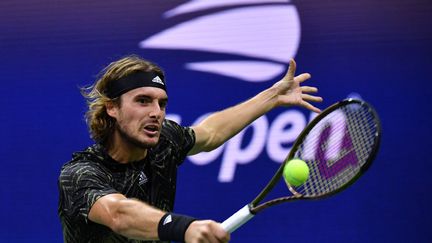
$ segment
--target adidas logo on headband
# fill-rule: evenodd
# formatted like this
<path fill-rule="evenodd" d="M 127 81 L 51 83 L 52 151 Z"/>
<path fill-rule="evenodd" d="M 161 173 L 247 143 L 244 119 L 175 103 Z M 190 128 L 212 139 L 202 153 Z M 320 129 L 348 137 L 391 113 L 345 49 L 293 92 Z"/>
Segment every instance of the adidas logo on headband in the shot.
<path fill-rule="evenodd" d="M 141 87 L 154 87 L 162 89 L 166 91 L 166 87 L 163 78 L 164 78 L 163 74 L 158 74 L 152 71 L 147 72 L 143 71 L 137 71 L 125 76 L 121 78 L 108 83 L 106 88 L 104 92 L 107 96 L 112 99 L 118 97 L 123 94 L 133 89 Z"/>
<path fill-rule="evenodd" d="M 163 85 L 165 85 L 162 80 L 159 76 L 157 76 L 153 78 L 152 81 L 152 82 L 157 83 Z"/>

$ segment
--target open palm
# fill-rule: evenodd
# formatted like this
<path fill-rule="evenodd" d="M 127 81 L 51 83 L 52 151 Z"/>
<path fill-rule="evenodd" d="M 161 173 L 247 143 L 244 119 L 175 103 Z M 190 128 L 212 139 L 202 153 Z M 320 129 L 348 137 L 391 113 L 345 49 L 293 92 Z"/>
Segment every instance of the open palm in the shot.
<path fill-rule="evenodd" d="M 310 103 L 311 102 L 321 102 L 323 99 L 319 96 L 310 95 L 309 93 L 315 93 L 319 91 L 316 87 L 308 86 L 301 86 L 300 84 L 305 81 L 311 78 L 311 76 L 309 73 L 305 73 L 295 76 L 296 66 L 295 61 L 291 58 L 289 68 L 285 76 L 279 81 L 272 86 L 277 89 L 278 95 L 277 106 L 285 106 L 298 105 L 308 109 L 315 112 L 319 113 L 321 110 Z"/>

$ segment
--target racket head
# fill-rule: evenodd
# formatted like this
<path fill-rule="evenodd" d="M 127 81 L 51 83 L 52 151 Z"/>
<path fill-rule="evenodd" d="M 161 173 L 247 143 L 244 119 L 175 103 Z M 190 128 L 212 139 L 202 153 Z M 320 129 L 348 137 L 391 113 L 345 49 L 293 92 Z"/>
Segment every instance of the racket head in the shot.
<path fill-rule="evenodd" d="M 337 103 L 327 109 L 312 121 L 300 135 L 285 161 L 283 166 L 293 158 L 299 158 L 306 162 L 309 167 L 310 171 L 309 179 L 302 185 L 296 187 L 289 185 L 289 188 L 299 194 L 304 198 L 320 198 L 332 195 L 345 189 L 355 182 L 362 174 L 366 172 L 374 160 L 379 149 L 382 128 L 378 115 L 374 108 L 367 102 L 355 99 L 348 99 Z"/>
<path fill-rule="evenodd" d="M 294 199 L 317 199 L 333 195 L 345 189 L 355 182 L 371 165 L 379 149 L 381 134 L 381 124 L 377 113 L 371 105 L 364 101 L 353 99 L 348 99 L 336 103 L 326 109 L 310 122 L 298 137 L 284 162 L 264 189 L 250 204 L 253 212 L 256 213 L 269 206 Z M 284 165 L 294 158 L 300 159 L 306 162 L 310 171 L 309 177 L 304 184 L 297 186 L 290 185 L 285 181 L 289 189 L 293 195 L 272 200 L 262 204 L 258 205 L 268 193 L 282 177 Z"/>

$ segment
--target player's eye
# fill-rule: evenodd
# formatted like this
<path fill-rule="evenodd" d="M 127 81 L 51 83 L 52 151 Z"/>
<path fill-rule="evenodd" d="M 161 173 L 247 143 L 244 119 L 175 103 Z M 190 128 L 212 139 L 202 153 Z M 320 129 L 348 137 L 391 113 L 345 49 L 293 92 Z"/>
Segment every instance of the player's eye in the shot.
<path fill-rule="evenodd" d="M 163 110 L 165 110 L 167 106 L 167 103 L 169 102 L 165 101 L 161 101 L 159 104 L 160 108 Z"/>
<path fill-rule="evenodd" d="M 151 99 L 150 99 L 147 97 L 139 97 L 136 99 L 136 103 L 137 102 L 141 104 L 146 104 L 151 103 Z"/>

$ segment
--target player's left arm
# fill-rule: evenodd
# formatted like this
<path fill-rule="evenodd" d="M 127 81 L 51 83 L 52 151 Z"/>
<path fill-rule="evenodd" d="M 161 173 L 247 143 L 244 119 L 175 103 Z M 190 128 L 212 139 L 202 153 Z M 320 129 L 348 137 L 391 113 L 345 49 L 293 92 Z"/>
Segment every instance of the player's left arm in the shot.
<path fill-rule="evenodd" d="M 261 92 L 247 101 L 221 111 L 214 113 L 192 128 L 195 132 L 196 140 L 195 145 L 189 153 L 191 155 L 204 151 L 210 151 L 221 145 L 259 117 L 276 107 L 285 106 L 300 106 L 315 112 L 320 112 L 320 110 L 309 102 L 321 102 L 323 98 L 309 94 L 315 93 L 319 90 L 315 87 L 299 85 L 306 80 L 310 79 L 311 75 L 306 72 L 295 77 L 296 63 L 291 59 L 288 71 L 285 76 L 271 87 Z"/>

